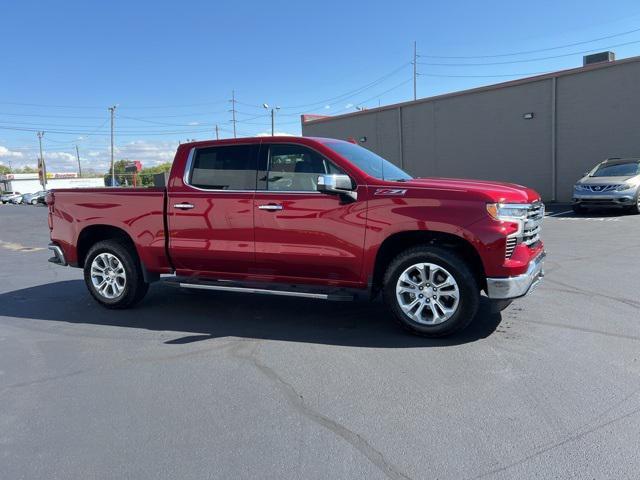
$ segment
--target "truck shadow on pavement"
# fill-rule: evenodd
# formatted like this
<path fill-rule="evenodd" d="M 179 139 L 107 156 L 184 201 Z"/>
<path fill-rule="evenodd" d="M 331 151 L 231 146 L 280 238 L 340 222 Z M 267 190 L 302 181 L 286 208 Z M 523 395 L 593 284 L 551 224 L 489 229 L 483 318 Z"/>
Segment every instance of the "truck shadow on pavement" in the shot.
<path fill-rule="evenodd" d="M 224 337 L 235 337 L 359 347 L 391 348 L 442 347 L 473 342 L 490 336 L 501 322 L 501 315 L 491 311 L 489 302 L 483 300 L 478 316 L 470 326 L 459 334 L 441 339 L 421 338 L 405 332 L 395 324 L 381 301 L 336 302 L 235 293 L 188 291 L 161 284 L 153 284 L 146 298 L 135 308 L 127 310 L 108 310 L 95 303 L 81 280 L 67 280 L 0 294 L 0 316 L 37 320 L 175 332 L 183 335 L 163 343 L 169 345 L 184 344 Z"/>

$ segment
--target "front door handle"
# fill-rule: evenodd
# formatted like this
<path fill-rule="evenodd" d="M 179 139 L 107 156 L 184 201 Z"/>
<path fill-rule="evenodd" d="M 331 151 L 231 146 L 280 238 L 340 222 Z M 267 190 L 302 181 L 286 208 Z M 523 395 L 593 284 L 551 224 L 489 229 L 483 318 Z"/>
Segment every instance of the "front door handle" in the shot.
<path fill-rule="evenodd" d="M 272 211 L 276 211 L 283 210 L 283 206 L 282 205 L 274 204 L 269 204 L 265 205 L 259 205 L 258 208 L 262 210 Z"/>
<path fill-rule="evenodd" d="M 194 207 L 194 205 L 189 203 L 184 202 L 184 203 L 173 204 L 174 208 L 185 210 L 193 209 Z"/>

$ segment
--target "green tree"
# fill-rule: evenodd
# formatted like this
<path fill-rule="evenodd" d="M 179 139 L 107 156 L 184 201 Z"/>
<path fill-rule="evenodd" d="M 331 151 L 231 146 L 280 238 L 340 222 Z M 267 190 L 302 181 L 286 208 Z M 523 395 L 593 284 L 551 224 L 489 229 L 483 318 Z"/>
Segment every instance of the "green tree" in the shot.
<path fill-rule="evenodd" d="M 138 176 L 139 184 L 143 186 L 154 186 L 154 175 L 156 174 L 168 172 L 170 171 L 172 164 L 171 162 L 166 162 L 152 167 L 142 168 Z"/>
<path fill-rule="evenodd" d="M 0 175 L 3 174 L 5 174 L 12 173 L 12 169 L 6 165 L 0 164 Z"/>
<path fill-rule="evenodd" d="M 114 169 L 116 185 L 124 186 L 132 183 L 127 180 L 126 172 L 125 170 L 128 160 L 124 159 L 122 160 L 114 161 Z M 104 176 L 105 182 L 106 185 L 110 185 L 112 176 L 111 167 Z"/>
<path fill-rule="evenodd" d="M 168 172 L 171 168 L 172 162 L 167 162 L 152 167 L 142 168 L 137 177 L 137 186 L 154 186 L 154 174 Z M 121 186 L 133 186 L 133 174 L 126 172 L 126 167 L 129 161 L 124 159 L 114 162 L 114 170 L 117 184 Z M 106 184 L 110 184 L 111 180 L 111 171 L 109 170 L 104 176 Z"/>

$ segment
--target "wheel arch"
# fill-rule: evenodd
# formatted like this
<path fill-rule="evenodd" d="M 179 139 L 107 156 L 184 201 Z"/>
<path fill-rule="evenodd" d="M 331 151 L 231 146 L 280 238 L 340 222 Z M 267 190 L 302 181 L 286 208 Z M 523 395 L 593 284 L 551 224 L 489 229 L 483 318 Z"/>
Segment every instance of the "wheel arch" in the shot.
<path fill-rule="evenodd" d="M 131 251 L 135 253 L 146 282 L 150 283 L 159 279 L 159 274 L 148 271 L 136 246 L 130 235 L 122 228 L 106 224 L 96 224 L 87 226 L 79 233 L 77 243 L 77 265 L 83 269 L 87 254 L 93 245 L 100 241 L 109 240 L 118 240 L 127 246 Z"/>
<path fill-rule="evenodd" d="M 122 242 L 138 253 L 134 243 L 129 234 L 121 228 L 112 225 L 100 224 L 96 224 L 87 226 L 80 231 L 76 244 L 77 252 L 77 261 L 79 267 L 83 267 L 86 259 L 87 254 L 93 245 L 100 241 L 109 240 L 118 240 Z"/>
<path fill-rule="evenodd" d="M 478 252 L 471 242 L 464 238 L 454 234 L 434 231 L 403 231 L 391 235 L 384 240 L 376 252 L 373 273 L 371 280 L 371 287 L 372 295 L 376 295 L 381 290 L 384 274 L 389 264 L 400 252 L 419 245 L 430 245 L 453 250 L 461 256 L 469 265 L 480 287 L 486 289 L 486 276 L 482 260 Z"/>

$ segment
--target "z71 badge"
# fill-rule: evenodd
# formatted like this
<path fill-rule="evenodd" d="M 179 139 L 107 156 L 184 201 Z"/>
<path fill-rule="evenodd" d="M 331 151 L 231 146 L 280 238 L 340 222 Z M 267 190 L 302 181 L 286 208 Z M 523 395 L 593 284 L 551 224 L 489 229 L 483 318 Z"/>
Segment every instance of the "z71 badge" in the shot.
<path fill-rule="evenodd" d="M 375 195 L 380 195 L 399 196 L 404 196 L 407 190 L 405 189 L 380 188 L 382 189 L 377 189 L 374 194 Z"/>

